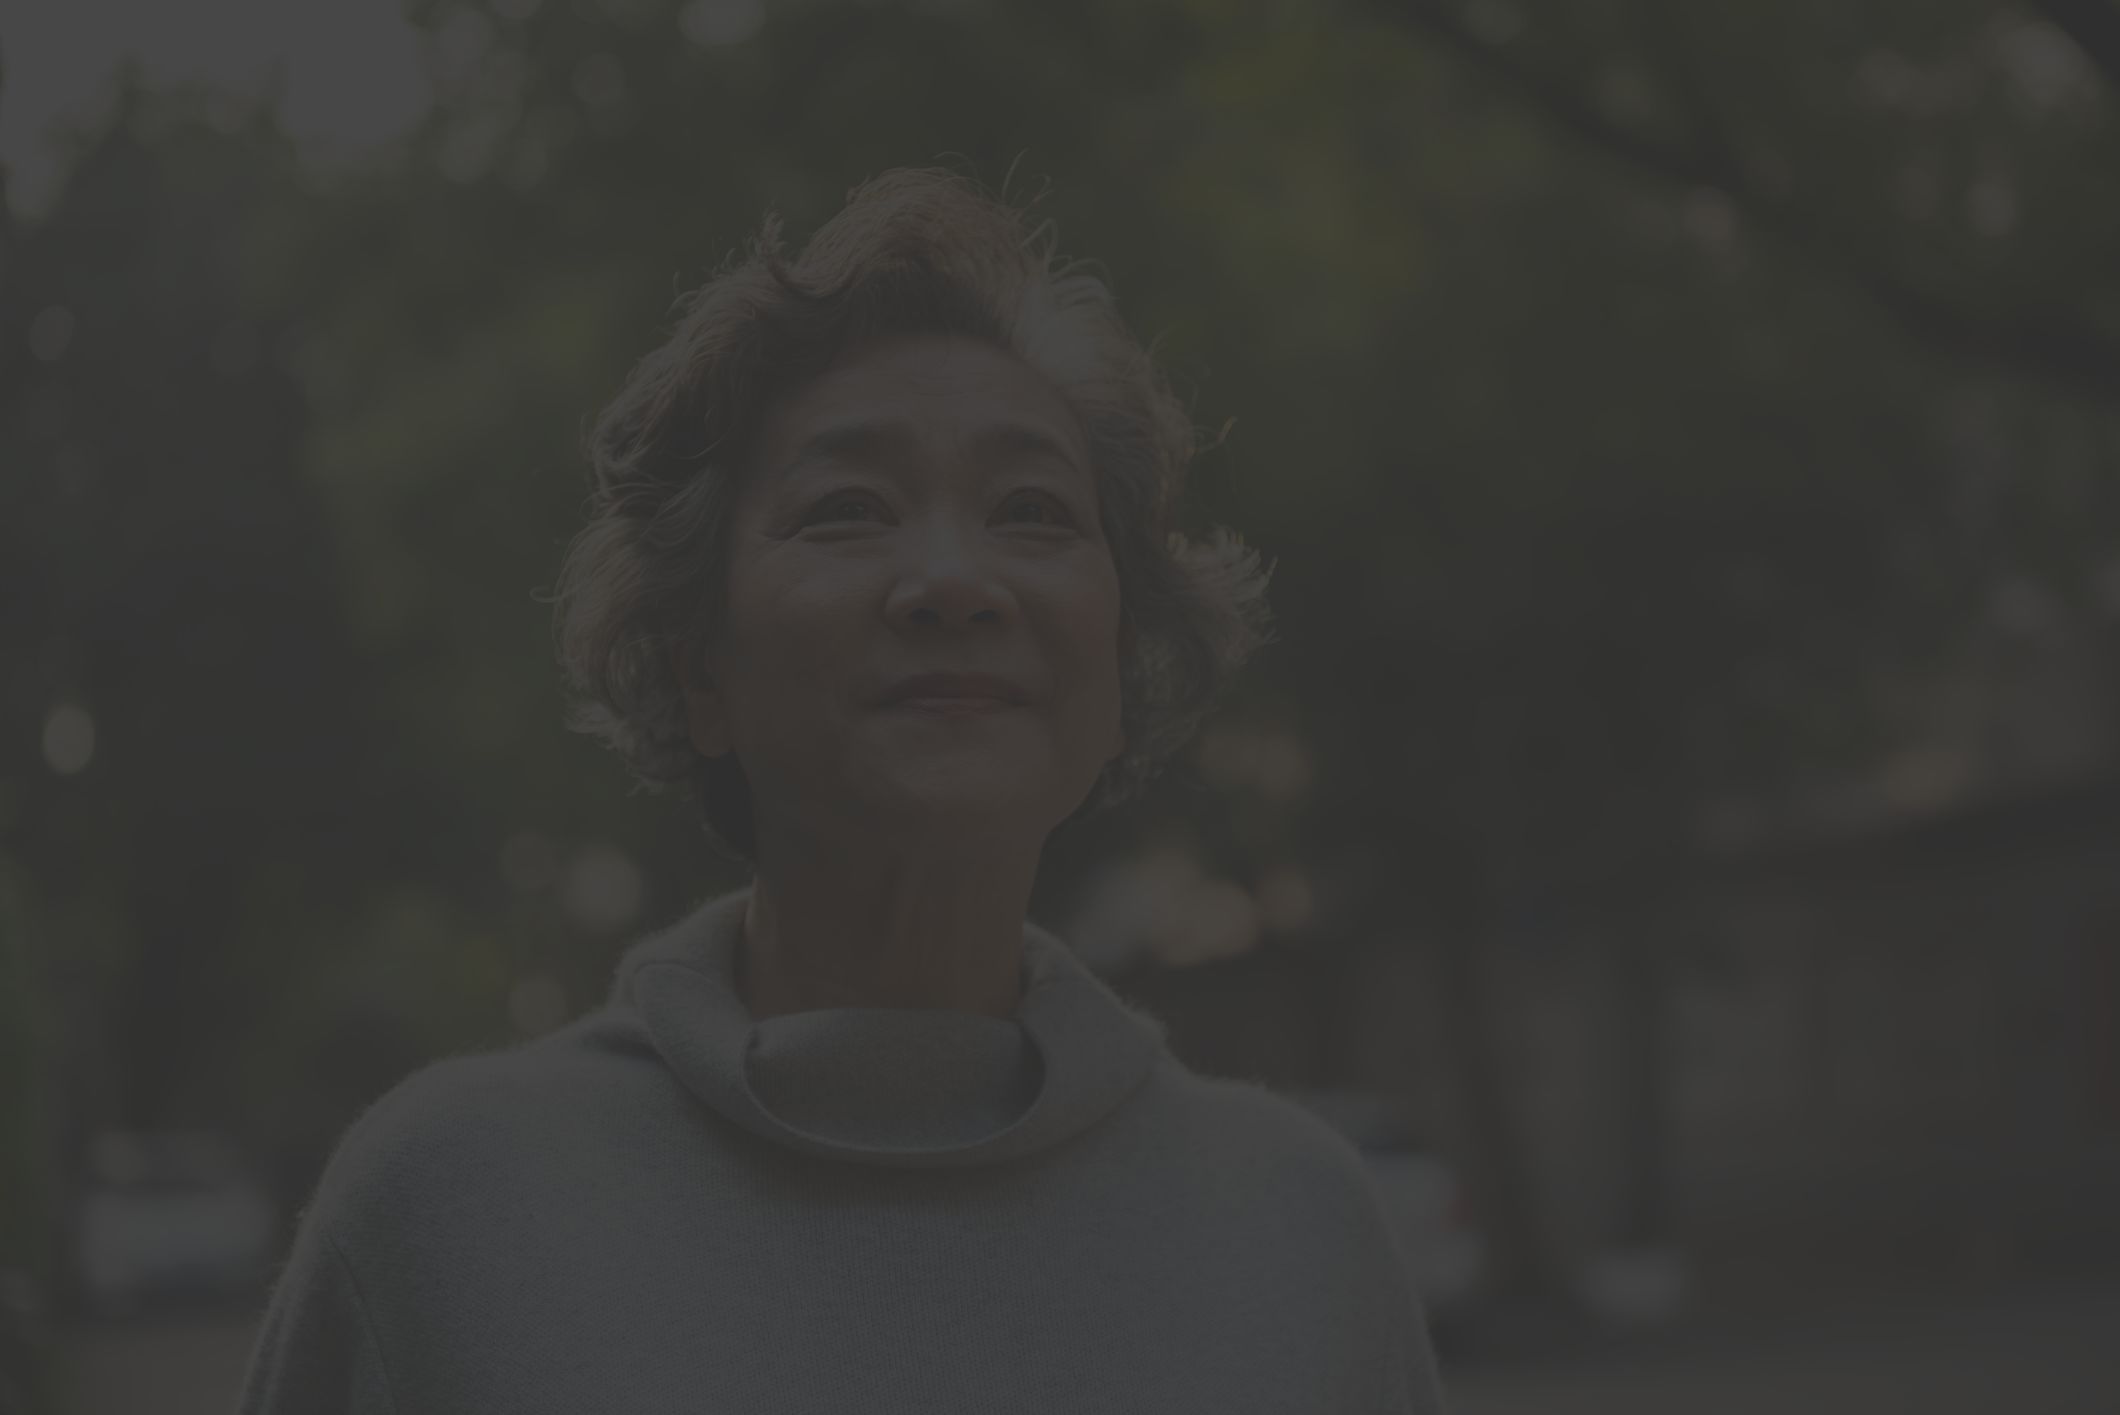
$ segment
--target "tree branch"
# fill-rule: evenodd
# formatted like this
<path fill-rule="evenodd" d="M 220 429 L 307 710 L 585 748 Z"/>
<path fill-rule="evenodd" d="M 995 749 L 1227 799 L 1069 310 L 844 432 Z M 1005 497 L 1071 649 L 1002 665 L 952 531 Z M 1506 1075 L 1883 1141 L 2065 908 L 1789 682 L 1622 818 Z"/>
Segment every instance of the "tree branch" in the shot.
<path fill-rule="evenodd" d="M 1771 194 L 1744 164 L 1714 115 L 1701 109 L 1705 99 L 1697 85 L 1681 83 L 1675 89 L 1698 129 L 1688 141 L 1677 142 L 1646 135 L 1608 116 L 1569 82 L 1481 38 L 1446 0 L 1382 0 L 1389 14 L 1462 56 L 1502 84 L 1549 123 L 1634 168 L 1671 184 L 1719 190 L 1755 229 L 1792 248 L 1861 291 L 1910 334 L 1935 347 L 2086 393 L 2109 396 L 2120 387 L 2120 337 L 2088 324 L 2027 314 L 1985 312 L 1941 297 L 1913 283 L 1827 230 L 1816 217 Z M 2040 0 L 2049 7 L 2106 9 L 2101 0 Z"/>

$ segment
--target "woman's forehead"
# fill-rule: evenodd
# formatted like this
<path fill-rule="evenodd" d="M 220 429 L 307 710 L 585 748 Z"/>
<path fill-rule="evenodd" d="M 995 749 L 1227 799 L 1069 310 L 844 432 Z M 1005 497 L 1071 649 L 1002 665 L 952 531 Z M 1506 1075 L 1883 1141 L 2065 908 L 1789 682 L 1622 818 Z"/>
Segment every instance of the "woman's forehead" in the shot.
<path fill-rule="evenodd" d="M 1043 375 L 1010 353 L 980 340 L 959 336 L 918 336 L 865 343 L 852 349 L 813 382 L 781 401 L 765 418 L 758 446 L 770 476 L 815 460 L 872 463 L 909 455 L 939 438 L 982 456 L 1018 459 L 1053 458 L 1086 473 L 1090 463 L 1079 423 L 1070 405 Z"/>

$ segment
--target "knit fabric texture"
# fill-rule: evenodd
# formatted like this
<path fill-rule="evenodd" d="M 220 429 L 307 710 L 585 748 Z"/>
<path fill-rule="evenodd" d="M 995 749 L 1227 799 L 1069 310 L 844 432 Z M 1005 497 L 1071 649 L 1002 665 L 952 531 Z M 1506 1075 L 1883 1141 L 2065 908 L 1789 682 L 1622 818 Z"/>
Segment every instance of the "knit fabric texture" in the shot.
<path fill-rule="evenodd" d="M 1200 1077 L 1168 1053 L 1160 1026 L 1119 999 L 1045 929 L 1025 923 L 1025 990 L 1014 1019 L 922 1009 L 828 1009 L 753 1020 L 734 985 L 748 890 L 736 890 L 627 952 L 606 1005 L 556 1033 L 510 1050 L 441 1060 L 398 1084 L 348 1129 L 304 1213 L 253 1354 L 241 1409 L 251 1415 L 560 1415 L 887 1412 L 1434 1415 L 1442 1409 L 1433 1356 L 1397 1242 L 1356 1151 L 1323 1121 L 1257 1084 Z"/>

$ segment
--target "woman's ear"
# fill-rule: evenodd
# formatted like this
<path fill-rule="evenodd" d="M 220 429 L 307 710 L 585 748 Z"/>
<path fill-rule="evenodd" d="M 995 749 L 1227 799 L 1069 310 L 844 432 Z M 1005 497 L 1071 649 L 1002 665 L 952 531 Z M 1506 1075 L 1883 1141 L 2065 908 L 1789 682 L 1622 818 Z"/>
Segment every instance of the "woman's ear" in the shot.
<path fill-rule="evenodd" d="M 673 652 L 673 667 L 683 696 L 689 740 L 702 756 L 712 759 L 725 755 L 731 750 L 724 703 L 702 647 L 695 645 L 679 645 Z"/>

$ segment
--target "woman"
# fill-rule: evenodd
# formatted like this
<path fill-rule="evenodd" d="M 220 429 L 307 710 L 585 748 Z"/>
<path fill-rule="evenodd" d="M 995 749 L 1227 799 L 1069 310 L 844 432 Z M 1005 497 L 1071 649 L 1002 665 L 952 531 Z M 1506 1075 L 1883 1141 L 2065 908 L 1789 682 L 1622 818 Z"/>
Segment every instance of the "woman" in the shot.
<path fill-rule="evenodd" d="M 752 882 L 630 950 L 605 1008 L 532 1045 L 433 1065 L 396 1087 L 345 1136 L 308 1211 L 260 1339 L 245 1409 L 296 1412 L 870 1411 L 1435 1412 L 1440 1399 L 1419 1309 L 1357 1155 L 1320 1122 L 1257 1086 L 1194 1076 L 1026 910 L 1045 838 L 1071 816 L 1126 797 L 1183 743 L 1266 628 L 1258 563 L 1232 536 L 1198 547 L 1168 530 L 1194 431 L 1095 278 L 1057 264 L 1018 213 L 946 173 L 922 169 L 873 180 L 789 262 L 771 218 L 751 255 L 688 299 L 673 337 L 641 364 L 593 436 L 594 514 L 571 554 L 559 596 L 562 655 L 592 729 L 648 782 L 690 784 L 716 842 L 746 863 Z"/>

